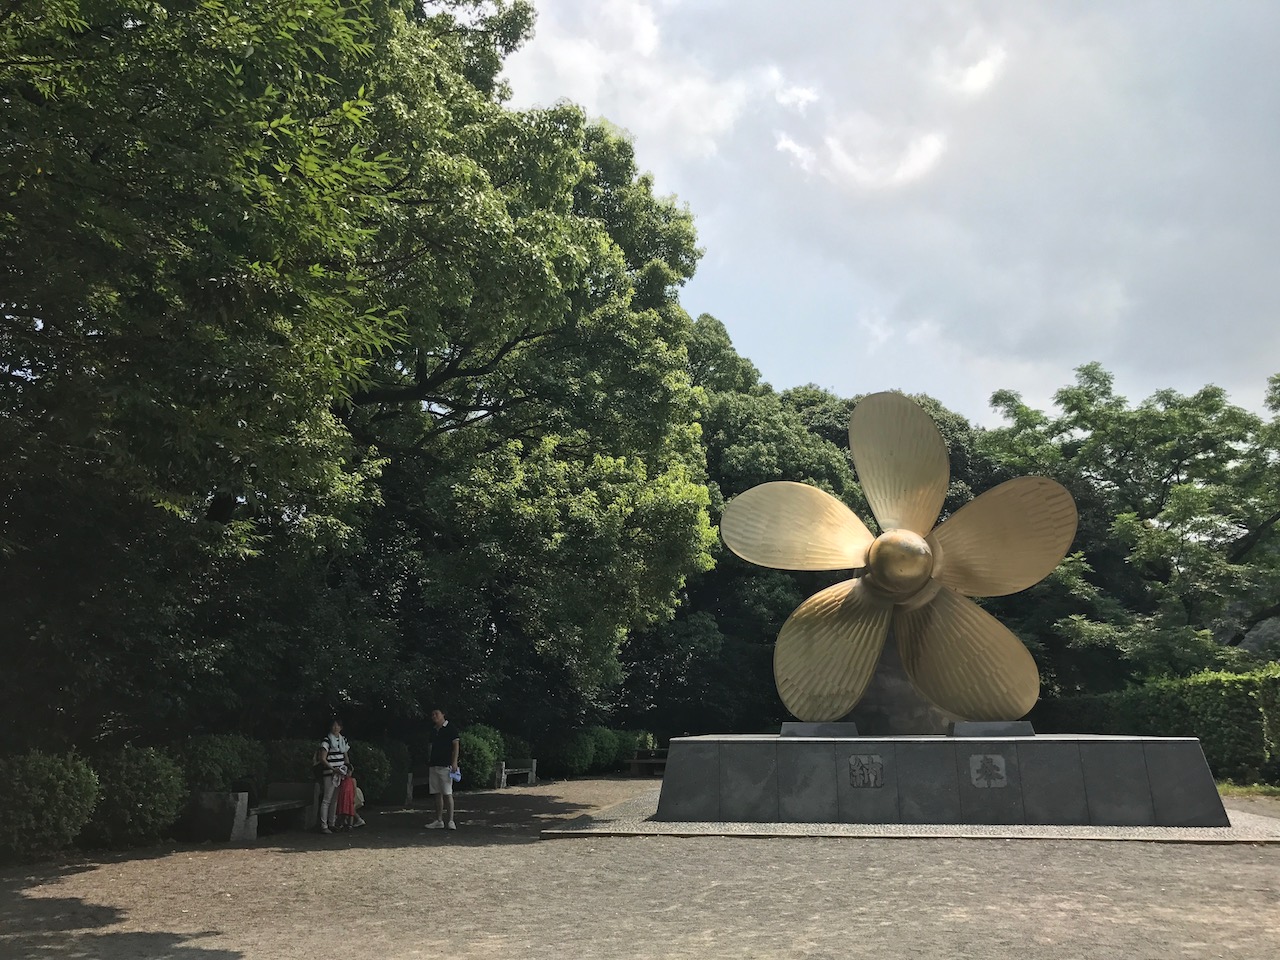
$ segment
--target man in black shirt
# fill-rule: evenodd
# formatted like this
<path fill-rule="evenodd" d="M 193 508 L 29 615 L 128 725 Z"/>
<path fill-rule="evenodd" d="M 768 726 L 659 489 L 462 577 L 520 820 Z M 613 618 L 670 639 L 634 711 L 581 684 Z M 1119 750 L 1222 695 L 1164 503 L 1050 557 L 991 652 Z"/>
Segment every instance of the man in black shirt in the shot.
<path fill-rule="evenodd" d="M 460 737 L 456 727 L 448 722 L 442 710 L 438 708 L 430 712 L 434 728 L 430 734 L 429 787 L 436 799 L 437 819 L 427 825 L 428 829 L 456 829 L 454 818 L 454 802 L 452 792 L 453 776 L 459 769 L 458 764 Z M 446 802 L 448 811 L 447 823 L 444 818 Z"/>

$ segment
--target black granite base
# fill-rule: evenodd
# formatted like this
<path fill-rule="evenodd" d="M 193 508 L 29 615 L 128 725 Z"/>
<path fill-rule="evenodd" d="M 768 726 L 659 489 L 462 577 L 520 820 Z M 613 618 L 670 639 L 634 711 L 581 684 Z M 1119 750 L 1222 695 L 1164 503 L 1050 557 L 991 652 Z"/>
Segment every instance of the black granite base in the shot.
<path fill-rule="evenodd" d="M 1079 735 L 993 737 L 885 737 L 709 736 L 672 739 L 657 814 L 658 821 L 839 823 L 1226 826 L 1230 825 L 1198 740 L 1191 738 L 1110 737 Z"/>

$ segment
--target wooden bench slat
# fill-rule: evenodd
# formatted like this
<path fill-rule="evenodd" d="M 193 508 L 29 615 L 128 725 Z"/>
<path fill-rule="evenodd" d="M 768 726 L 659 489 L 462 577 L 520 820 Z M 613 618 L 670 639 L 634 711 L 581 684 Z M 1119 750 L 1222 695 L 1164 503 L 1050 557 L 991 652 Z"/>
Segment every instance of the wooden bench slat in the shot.
<path fill-rule="evenodd" d="M 301 810 L 309 807 L 311 802 L 303 800 L 282 800 L 262 802 L 248 812 L 252 814 L 263 815 L 289 810 Z"/>

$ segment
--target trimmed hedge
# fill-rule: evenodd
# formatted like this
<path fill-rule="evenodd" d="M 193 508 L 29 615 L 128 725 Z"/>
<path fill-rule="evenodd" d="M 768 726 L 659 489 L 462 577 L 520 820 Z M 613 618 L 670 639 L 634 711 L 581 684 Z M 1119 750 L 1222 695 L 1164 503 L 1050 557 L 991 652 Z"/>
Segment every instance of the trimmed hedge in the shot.
<path fill-rule="evenodd" d="M 376 746 L 386 755 L 390 765 L 389 777 L 386 786 L 382 792 L 376 796 L 366 790 L 366 802 L 373 802 L 398 805 L 404 802 L 407 779 L 412 771 L 412 761 L 408 745 L 398 740 L 384 739 L 376 742 Z"/>
<path fill-rule="evenodd" d="M 375 798 L 379 798 L 387 791 L 391 776 L 391 762 L 384 751 L 372 742 L 350 740 L 348 756 L 354 771 L 355 780 L 366 798 L 366 802 Z"/>
<path fill-rule="evenodd" d="M 509 760 L 514 758 L 523 759 L 536 758 L 531 743 L 520 737 L 504 733 L 503 738 L 504 747 L 502 759 Z"/>
<path fill-rule="evenodd" d="M 238 735 L 228 734 L 213 734 L 193 737 L 187 740 L 180 750 L 180 761 L 185 773 L 189 791 L 229 791 L 233 781 L 246 779 L 254 781 L 260 792 L 265 785 L 268 767 L 267 752 L 263 744 Z"/>
<path fill-rule="evenodd" d="M 5 813 L 0 818 L 0 852 L 21 859 L 30 859 L 49 855 L 69 845 L 88 822 L 98 801 L 99 783 L 97 775 L 85 760 L 74 754 L 49 754 L 36 750 L 28 753 L 6 758 L 4 776 L 0 778 L 0 809 Z"/>
<path fill-rule="evenodd" d="M 1280 664 L 1275 664 L 1254 674 L 1258 682 L 1256 694 L 1258 704 L 1263 716 L 1263 734 L 1266 756 L 1261 778 L 1265 782 L 1280 784 Z"/>
<path fill-rule="evenodd" d="M 497 729 L 484 724 L 472 724 L 465 729 L 473 735 L 488 743 L 495 756 L 495 761 L 506 759 L 505 755 L 506 751 L 503 735 Z"/>
<path fill-rule="evenodd" d="M 492 786 L 494 765 L 499 758 L 490 740 L 475 733 L 472 728 L 462 732 L 460 737 L 459 767 L 462 774 L 462 780 L 458 786 L 462 789 L 484 789 Z"/>
<path fill-rule="evenodd" d="M 542 773 L 544 768 L 549 776 L 561 778 L 583 776 L 590 768 L 594 758 L 595 740 L 586 730 L 571 732 L 567 738 L 544 749 L 545 759 L 539 757 L 539 772 Z"/>
<path fill-rule="evenodd" d="M 591 769 L 597 771 L 611 771 L 614 767 L 618 750 L 618 738 L 614 732 L 602 726 L 594 726 L 587 729 L 586 733 L 591 737 L 593 745 Z"/>
<path fill-rule="evenodd" d="M 181 767 L 171 756 L 157 749 L 126 746 L 121 750 L 94 760 L 100 786 L 98 803 L 78 840 L 83 845 L 119 848 L 156 843 L 165 838 L 182 811 L 187 795 L 185 778 Z"/>
<path fill-rule="evenodd" d="M 1166 679 L 1111 693 L 1042 701 L 1031 714 L 1032 723 L 1042 732 L 1067 732 L 1147 736 L 1198 736 L 1215 778 L 1248 782 L 1277 779 L 1280 774 L 1280 667 L 1247 674 L 1207 672 L 1183 679 Z"/>
<path fill-rule="evenodd" d="M 320 737 L 314 740 L 296 739 L 274 740 L 264 744 L 267 772 L 266 779 L 268 783 L 291 783 L 310 782 L 314 780 L 312 769 L 320 742 Z"/>
<path fill-rule="evenodd" d="M 617 747 L 613 763 L 616 769 L 624 769 L 636 755 L 640 734 L 635 731 L 615 730 L 614 734 L 616 739 Z"/>

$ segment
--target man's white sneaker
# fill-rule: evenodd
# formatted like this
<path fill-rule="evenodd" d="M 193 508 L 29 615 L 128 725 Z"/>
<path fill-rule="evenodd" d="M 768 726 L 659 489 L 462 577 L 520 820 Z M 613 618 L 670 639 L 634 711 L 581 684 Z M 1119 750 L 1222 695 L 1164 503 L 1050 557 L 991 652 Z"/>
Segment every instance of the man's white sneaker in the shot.
<path fill-rule="evenodd" d="M 455 822 L 451 820 L 447 825 L 447 829 L 452 830 L 456 830 L 456 826 Z"/>
<path fill-rule="evenodd" d="M 426 825 L 426 829 L 441 829 L 445 827 L 444 821 L 438 819 Z"/>
<path fill-rule="evenodd" d="M 327 825 L 321 824 L 319 830 L 320 833 L 325 834 L 330 834 L 333 832 Z"/>

